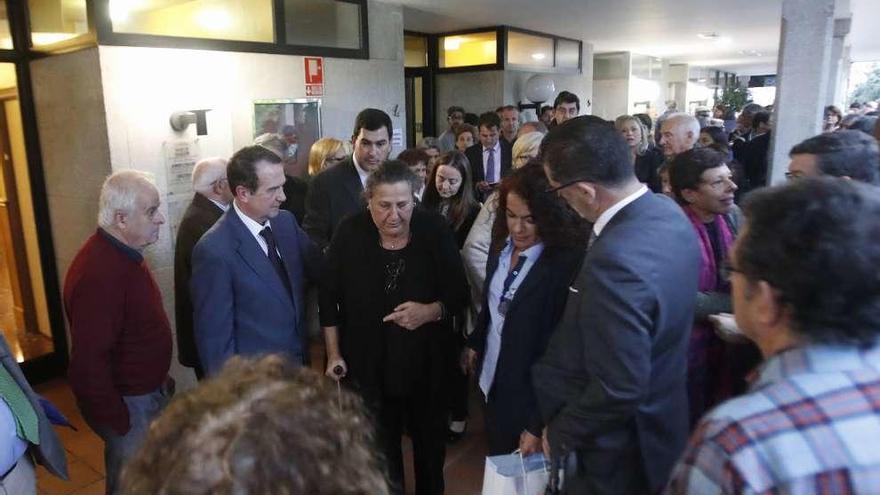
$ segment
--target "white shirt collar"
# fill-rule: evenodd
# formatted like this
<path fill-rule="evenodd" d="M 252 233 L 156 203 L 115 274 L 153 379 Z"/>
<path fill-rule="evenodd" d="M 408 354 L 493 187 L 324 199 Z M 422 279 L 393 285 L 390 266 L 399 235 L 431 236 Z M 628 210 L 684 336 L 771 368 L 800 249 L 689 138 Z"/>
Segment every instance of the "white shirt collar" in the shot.
<path fill-rule="evenodd" d="M 544 250 L 544 246 L 543 242 L 539 242 L 534 245 L 522 251 L 519 256 L 525 256 L 527 260 L 533 263 L 538 259 Z M 509 258 L 514 249 L 512 238 L 508 236 L 506 243 L 502 251 L 500 256 Z"/>
<path fill-rule="evenodd" d="M 229 206 L 229 204 L 225 204 L 210 198 L 208 198 L 209 200 L 224 212 L 228 210 Z"/>
<path fill-rule="evenodd" d="M 233 201 L 233 206 L 234 210 L 239 217 L 247 228 L 256 238 L 261 239 L 260 232 L 266 227 L 271 227 L 269 219 L 262 225 L 244 213 L 240 209 L 235 201 Z"/>
<path fill-rule="evenodd" d="M 500 140 L 501 138 L 499 134 L 499 139 L 496 143 L 494 147 L 490 149 L 492 149 L 495 151 L 496 155 L 500 153 Z M 488 154 L 489 148 L 484 147 L 481 143 L 481 146 L 483 154 Z"/>
<path fill-rule="evenodd" d="M 367 177 L 369 176 L 370 172 L 363 169 L 359 164 L 354 154 L 352 156 L 352 160 L 355 166 L 355 168 L 359 176 L 362 185 L 365 189 Z"/>
<path fill-rule="evenodd" d="M 625 207 L 636 200 L 644 194 L 648 192 L 648 188 L 643 184 L 638 190 L 618 202 L 601 214 L 594 224 L 593 227 L 593 231 L 597 237 L 601 235 L 602 231 L 605 227 L 616 214 Z"/>

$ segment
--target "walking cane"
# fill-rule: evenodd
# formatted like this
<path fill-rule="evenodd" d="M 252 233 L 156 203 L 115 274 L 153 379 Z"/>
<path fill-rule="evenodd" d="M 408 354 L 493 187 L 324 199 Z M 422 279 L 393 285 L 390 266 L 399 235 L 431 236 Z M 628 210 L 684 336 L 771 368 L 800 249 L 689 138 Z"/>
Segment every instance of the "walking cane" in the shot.
<path fill-rule="evenodd" d="M 332 371 L 339 379 L 336 380 L 337 389 L 337 393 L 338 407 L 340 412 L 342 412 L 341 384 L 340 381 L 342 377 L 344 372 L 344 368 L 340 365 L 336 365 Z"/>

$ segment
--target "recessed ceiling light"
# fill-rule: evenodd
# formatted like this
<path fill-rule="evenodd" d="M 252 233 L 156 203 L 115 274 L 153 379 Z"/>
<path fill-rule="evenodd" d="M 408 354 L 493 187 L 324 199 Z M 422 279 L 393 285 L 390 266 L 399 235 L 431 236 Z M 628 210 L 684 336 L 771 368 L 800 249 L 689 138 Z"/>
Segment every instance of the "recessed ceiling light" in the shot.
<path fill-rule="evenodd" d="M 543 53 L 537 52 L 538 53 L 533 53 L 531 54 L 531 58 L 538 61 L 542 60 L 547 56 Z"/>

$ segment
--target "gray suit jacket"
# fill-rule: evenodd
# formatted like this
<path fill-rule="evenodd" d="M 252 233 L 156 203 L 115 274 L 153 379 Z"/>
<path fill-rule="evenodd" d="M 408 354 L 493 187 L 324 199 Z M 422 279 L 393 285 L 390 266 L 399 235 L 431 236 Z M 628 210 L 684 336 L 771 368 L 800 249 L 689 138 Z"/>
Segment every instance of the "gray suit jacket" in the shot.
<path fill-rule="evenodd" d="M 31 447 L 31 451 L 34 452 L 37 462 L 42 465 L 54 475 L 66 480 L 68 479 L 67 463 L 65 451 L 57 435 L 45 414 L 37 396 L 27 381 L 17 363 L 12 355 L 4 338 L 0 335 L 0 361 L 27 397 L 31 405 L 36 412 L 39 423 L 39 431 L 40 445 Z"/>
<path fill-rule="evenodd" d="M 565 474 L 570 493 L 613 494 L 617 495 L 655 493 L 664 486 L 675 462 L 685 449 L 688 432 L 688 411 L 686 389 L 686 352 L 693 316 L 699 264 L 698 244 L 693 228 L 679 207 L 666 198 L 649 192 L 623 208 L 612 218 L 587 253 L 580 272 L 570 288 L 564 314 L 541 360 L 533 367 L 533 383 L 553 454 L 560 457 L 574 452 L 579 458 L 577 472 Z"/>

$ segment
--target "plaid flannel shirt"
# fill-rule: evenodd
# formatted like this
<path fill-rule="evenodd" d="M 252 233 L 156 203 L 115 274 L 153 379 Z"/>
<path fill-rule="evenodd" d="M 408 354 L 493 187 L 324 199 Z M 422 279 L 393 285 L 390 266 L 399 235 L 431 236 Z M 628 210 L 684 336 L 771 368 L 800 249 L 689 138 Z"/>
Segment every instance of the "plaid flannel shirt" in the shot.
<path fill-rule="evenodd" d="M 840 494 L 880 494 L 880 344 L 863 351 L 850 347 L 816 345 L 787 350 L 765 361 L 749 393 L 721 404 L 702 419 L 693 434 L 687 450 L 674 471 L 667 490 L 668 494 Z"/>

